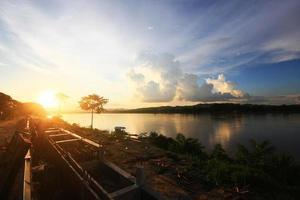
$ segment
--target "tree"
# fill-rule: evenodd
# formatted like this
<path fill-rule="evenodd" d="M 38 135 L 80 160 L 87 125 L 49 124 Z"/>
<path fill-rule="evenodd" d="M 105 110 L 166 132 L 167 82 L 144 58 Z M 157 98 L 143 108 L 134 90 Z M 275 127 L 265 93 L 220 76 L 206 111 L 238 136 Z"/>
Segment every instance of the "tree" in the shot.
<path fill-rule="evenodd" d="M 252 164 L 254 164 L 258 167 L 264 167 L 267 163 L 267 162 L 273 154 L 275 149 L 273 146 L 271 146 L 269 141 L 267 141 L 257 142 L 256 140 L 252 139 L 251 138 L 250 142 L 252 150 Z"/>
<path fill-rule="evenodd" d="M 108 103 L 108 99 L 106 99 L 103 97 L 99 96 L 95 94 L 93 94 L 86 96 L 82 97 L 80 101 L 79 102 L 81 109 L 91 111 L 91 127 L 93 130 L 93 116 L 94 112 L 99 113 L 100 113 L 104 110 L 103 105 L 104 107 L 104 104 Z"/>
<path fill-rule="evenodd" d="M 238 162 L 244 164 L 258 168 L 262 168 L 266 165 L 268 160 L 272 157 L 274 151 L 274 147 L 270 145 L 269 141 L 257 142 L 257 141 L 252 139 L 251 141 L 250 139 L 250 147 L 249 149 L 242 145 L 238 145 L 237 153 L 236 154 L 236 158 Z"/>
<path fill-rule="evenodd" d="M 211 158 L 217 159 L 223 161 L 229 161 L 229 158 L 221 144 L 216 144 L 213 150 L 212 149 Z"/>
<path fill-rule="evenodd" d="M 0 92 L 0 119 L 5 119 L 13 116 L 13 115 L 16 110 L 16 109 L 20 104 L 20 103 L 10 97 L 10 96 Z"/>
<path fill-rule="evenodd" d="M 182 134 L 178 133 L 175 139 L 176 143 L 174 143 L 172 148 L 177 152 L 180 153 L 185 153 L 193 155 L 202 156 L 204 156 L 203 150 L 204 148 L 198 140 L 198 139 L 191 138 L 187 138 Z"/>

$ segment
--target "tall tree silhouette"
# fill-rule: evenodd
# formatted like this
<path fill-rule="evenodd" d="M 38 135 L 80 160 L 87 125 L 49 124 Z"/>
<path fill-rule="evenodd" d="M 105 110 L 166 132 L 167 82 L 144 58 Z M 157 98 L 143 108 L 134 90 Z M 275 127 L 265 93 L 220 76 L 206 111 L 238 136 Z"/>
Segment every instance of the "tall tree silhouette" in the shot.
<path fill-rule="evenodd" d="M 108 99 L 106 99 L 103 97 L 99 96 L 95 94 L 93 94 L 86 96 L 82 97 L 80 101 L 79 102 L 81 109 L 91 111 L 91 128 L 93 128 L 93 116 L 94 112 L 99 113 L 100 113 L 104 110 L 103 106 L 107 103 L 108 103 Z"/>

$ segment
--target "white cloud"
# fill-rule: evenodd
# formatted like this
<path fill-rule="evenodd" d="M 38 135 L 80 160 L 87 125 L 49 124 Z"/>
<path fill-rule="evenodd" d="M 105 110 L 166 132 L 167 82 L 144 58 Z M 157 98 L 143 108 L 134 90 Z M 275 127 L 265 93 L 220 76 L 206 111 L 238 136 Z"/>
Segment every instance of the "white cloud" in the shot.
<path fill-rule="evenodd" d="M 143 53 L 139 55 L 138 60 L 140 65 L 135 69 L 141 71 L 137 73 L 132 69 L 128 74 L 129 79 L 133 81 L 135 84 L 136 91 L 141 100 L 145 102 L 170 102 L 176 99 L 184 101 L 225 101 L 242 98 L 247 98 L 248 95 L 244 92 L 235 88 L 235 84 L 226 80 L 224 75 L 220 74 L 216 79 L 211 78 L 207 78 L 203 84 L 199 86 L 199 77 L 194 74 L 183 73 L 179 61 L 175 60 L 175 56 L 168 54 L 159 54 Z"/>
<path fill-rule="evenodd" d="M 155 54 L 144 52 L 138 55 L 137 61 L 139 66 L 135 69 L 142 72 L 135 72 L 135 70 L 131 70 L 127 75 L 131 81 L 135 82 L 138 96 L 140 96 L 141 100 L 145 102 L 169 102 L 173 100 L 176 94 L 178 80 L 182 75 L 182 71 L 180 68 L 180 62 L 176 61 L 173 55 L 169 54 Z"/>
<path fill-rule="evenodd" d="M 1 9 L 0 13 L 0 17 L 5 33 L 10 37 L 0 38 L 0 43 L 2 40 L 8 50 L 4 55 L 18 67 L 23 67 L 25 62 L 28 63 L 29 69 L 47 68 L 54 71 L 61 67 L 66 74 L 71 70 L 85 72 L 88 68 L 90 72 L 92 71 L 100 71 L 104 76 L 113 72 L 116 76 L 123 67 L 132 61 L 137 47 L 127 32 L 119 34 L 118 29 L 118 25 L 102 12 L 96 9 L 95 5 L 84 3 L 84 1 L 71 2 L 57 2 L 56 7 L 63 7 L 62 11 L 55 13 L 55 16 L 50 14 L 48 9 L 44 10 L 32 1 L 21 1 L 19 2 L 9 1 L 0 2 Z M 89 73 L 93 76 L 96 73 Z"/>
<path fill-rule="evenodd" d="M 211 84 L 202 84 L 201 87 L 198 83 L 198 79 L 199 80 L 198 76 L 194 74 L 185 74 L 183 78 L 180 81 L 177 90 L 177 95 L 180 100 L 191 101 L 204 101 L 212 98 L 213 93 L 212 95 L 213 85 Z"/>
<path fill-rule="evenodd" d="M 212 6 L 197 6 L 193 12 L 186 12 L 190 4 L 172 4 L 165 0 L 154 5 L 151 1 L 136 2 L 110 1 L 99 1 L 93 0 L 88 3 L 83 0 L 73 1 L 69 0 L 49 2 L 37 1 L 0 0 L 0 62 L 6 64 L 0 67 L 12 67 L 18 70 L 11 70 L 13 75 L 35 73 L 36 77 L 44 81 L 40 87 L 54 83 L 61 87 L 68 87 L 67 90 L 75 90 L 73 86 L 75 82 L 82 87 L 82 91 L 99 89 L 107 95 L 118 100 L 120 95 L 127 98 L 133 91 L 123 90 L 125 75 L 134 65 L 134 57 L 139 52 L 147 50 L 155 52 L 169 52 L 173 54 L 156 54 L 144 53 L 139 55 L 138 59 L 140 67 L 135 67 L 136 71 L 129 72 L 128 77 L 135 82 L 138 93 L 143 101 L 172 101 L 177 97 L 189 101 L 201 101 L 242 98 L 247 95 L 223 76 L 200 81 L 197 75 L 201 74 L 207 77 L 222 73 L 226 74 L 230 69 L 244 65 L 253 61 L 257 63 L 264 61 L 279 62 L 300 58 L 299 39 L 299 1 L 288 1 L 283 4 L 279 2 L 259 2 L 255 4 L 245 2 L 218 2 Z M 266 60 L 262 59 L 263 55 L 269 55 Z M 36 86 L 33 81 L 27 85 Z M 76 88 L 76 93 L 81 91 Z"/>
<path fill-rule="evenodd" d="M 145 80 L 145 76 L 143 74 L 139 73 L 137 73 L 132 69 L 127 75 L 131 81 L 132 80 L 134 83 L 139 84 L 143 84 Z"/>
<path fill-rule="evenodd" d="M 162 87 L 160 86 L 162 85 L 154 81 L 150 81 L 146 83 L 146 84 L 139 88 L 140 92 L 142 95 L 142 101 L 147 102 L 168 102 L 172 101 L 175 95 L 175 87 L 171 85 L 165 85 Z"/>
<path fill-rule="evenodd" d="M 150 31 L 154 29 L 154 27 L 153 26 L 149 26 L 146 28 Z"/>
<path fill-rule="evenodd" d="M 234 84 L 226 80 L 223 74 L 218 75 L 217 79 L 210 78 L 206 79 L 202 85 L 198 85 L 199 77 L 193 74 L 185 74 L 181 80 L 178 86 L 178 95 L 179 99 L 189 101 L 207 101 L 211 102 L 224 101 L 234 101 L 237 99 L 244 99 L 249 97 L 249 95 L 240 90 L 235 89 Z"/>
<path fill-rule="evenodd" d="M 222 74 L 221 74 L 215 79 L 210 78 L 206 79 L 207 84 L 212 84 L 213 86 L 213 92 L 215 93 L 219 93 L 223 94 L 227 93 L 237 98 L 241 98 L 245 97 L 246 94 L 242 91 L 237 89 L 235 89 L 235 84 L 229 81 L 226 81 L 225 76 Z"/>

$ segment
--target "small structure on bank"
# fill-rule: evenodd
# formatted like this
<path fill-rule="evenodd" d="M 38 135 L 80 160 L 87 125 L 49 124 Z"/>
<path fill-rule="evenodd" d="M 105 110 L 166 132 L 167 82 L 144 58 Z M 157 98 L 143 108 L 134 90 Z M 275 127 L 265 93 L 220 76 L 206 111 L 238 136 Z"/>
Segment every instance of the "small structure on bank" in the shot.
<path fill-rule="evenodd" d="M 113 136 L 120 138 L 118 137 L 123 138 L 128 136 L 128 133 L 126 131 L 126 127 L 118 126 L 117 125 L 114 129 L 114 132 L 113 130 L 112 135 L 115 135 Z"/>
<path fill-rule="evenodd" d="M 126 127 L 118 126 L 117 126 L 113 129 L 115 129 L 115 133 L 126 133 Z"/>

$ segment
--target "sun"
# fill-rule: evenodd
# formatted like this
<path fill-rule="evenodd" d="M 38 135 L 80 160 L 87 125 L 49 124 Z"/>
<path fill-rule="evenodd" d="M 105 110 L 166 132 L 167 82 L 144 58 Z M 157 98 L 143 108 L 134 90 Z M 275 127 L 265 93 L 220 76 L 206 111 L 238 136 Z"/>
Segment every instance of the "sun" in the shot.
<path fill-rule="evenodd" d="M 45 91 L 40 94 L 38 98 L 38 103 L 40 103 L 43 107 L 48 108 L 54 108 L 58 106 L 58 102 L 56 97 L 56 93 L 54 91 L 50 90 L 46 91 Z"/>

